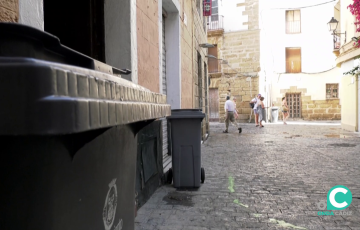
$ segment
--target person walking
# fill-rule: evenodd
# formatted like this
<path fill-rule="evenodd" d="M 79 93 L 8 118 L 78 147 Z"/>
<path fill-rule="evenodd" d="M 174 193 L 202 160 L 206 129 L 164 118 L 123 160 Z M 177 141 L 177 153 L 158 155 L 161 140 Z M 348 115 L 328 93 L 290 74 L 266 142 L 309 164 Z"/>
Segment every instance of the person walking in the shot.
<path fill-rule="evenodd" d="M 282 100 L 282 108 L 283 120 L 283 124 L 286 125 L 287 125 L 286 120 L 288 118 L 289 114 L 289 109 L 287 104 L 286 97 L 283 97 Z"/>
<path fill-rule="evenodd" d="M 260 97 L 260 100 L 258 101 L 257 108 L 257 113 L 259 117 L 258 119 L 260 128 L 265 127 L 262 125 L 262 121 L 265 121 L 265 107 L 263 102 L 264 98 L 265 97 Z"/>
<path fill-rule="evenodd" d="M 261 96 L 261 94 L 258 94 L 257 97 L 253 98 L 250 102 L 250 104 L 254 104 L 253 111 L 254 109 L 255 119 L 255 124 L 257 128 L 259 125 L 259 114 L 257 114 L 257 109 L 258 101 L 260 100 Z"/>
<path fill-rule="evenodd" d="M 238 129 L 240 134 L 242 130 L 242 129 L 238 127 L 238 125 L 235 120 L 234 115 L 235 107 L 234 103 L 230 100 L 230 96 L 228 96 L 226 97 L 225 108 L 225 112 L 226 112 L 225 116 L 226 118 L 225 123 L 226 129 L 222 132 L 224 133 L 228 133 L 228 131 L 229 123 L 232 122 Z"/>

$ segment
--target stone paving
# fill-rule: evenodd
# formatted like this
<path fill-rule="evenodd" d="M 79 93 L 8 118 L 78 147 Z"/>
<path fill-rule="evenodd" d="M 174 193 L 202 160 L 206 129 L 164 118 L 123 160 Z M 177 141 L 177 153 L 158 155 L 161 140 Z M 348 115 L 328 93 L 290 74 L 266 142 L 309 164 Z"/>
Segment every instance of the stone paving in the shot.
<path fill-rule="evenodd" d="M 238 134 L 234 127 L 230 127 L 230 133 L 226 134 L 221 133 L 225 124 L 211 123 L 211 133 L 208 139 L 202 146 L 202 165 L 205 169 L 206 175 L 205 183 L 196 191 L 178 190 L 169 185 L 162 186 L 143 207 L 139 209 L 135 221 L 135 229 L 193 230 L 250 229 L 343 229 L 360 230 L 360 136 L 354 133 L 343 132 L 337 123 L 293 123 L 286 126 L 279 124 L 265 124 L 264 128 L 255 128 L 254 124 L 241 124 L 244 133 Z M 318 215 L 318 211 L 327 211 L 318 208 L 318 204 L 321 200 L 326 202 L 329 189 L 337 185 L 344 185 L 351 190 L 353 197 L 351 204 L 342 215 L 323 216 Z"/>

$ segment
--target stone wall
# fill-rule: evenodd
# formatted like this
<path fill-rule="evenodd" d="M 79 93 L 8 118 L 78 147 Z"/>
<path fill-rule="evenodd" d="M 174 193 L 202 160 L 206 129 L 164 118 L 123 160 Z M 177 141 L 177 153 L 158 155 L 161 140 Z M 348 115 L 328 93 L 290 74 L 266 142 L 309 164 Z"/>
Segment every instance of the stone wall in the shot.
<path fill-rule="evenodd" d="M 341 105 L 339 104 L 340 100 L 339 99 L 323 100 L 311 100 L 311 96 L 305 96 L 302 100 L 302 116 L 304 120 L 341 120 Z"/>
<path fill-rule="evenodd" d="M 248 22 L 243 22 L 244 25 L 248 25 L 249 30 L 232 32 L 213 31 L 208 34 L 208 43 L 213 44 L 217 44 L 218 58 L 226 60 L 229 64 L 220 64 L 221 73 L 211 74 L 211 88 L 219 88 L 219 121 L 224 122 L 225 113 L 224 109 L 224 105 L 227 95 L 234 96 L 237 98 L 237 108 L 239 112 L 238 122 L 248 122 L 251 112 L 251 108 L 249 103 L 259 92 L 259 82 L 258 73 L 260 70 L 260 35 L 258 15 L 258 8 L 259 10 L 258 0 L 245 0 L 245 2 L 237 5 L 238 7 L 245 6 L 245 10 L 242 14 L 250 16 Z M 251 80 L 251 87 L 250 84 L 250 78 Z"/>
<path fill-rule="evenodd" d="M 0 22 L 18 22 L 19 16 L 19 5 L 18 0 L 0 0 Z"/>
<path fill-rule="evenodd" d="M 225 33 L 222 40 L 223 43 L 221 47 L 223 47 L 217 51 L 220 57 L 228 61 L 229 65 L 222 64 L 221 67 L 224 73 L 232 73 L 237 72 L 245 74 L 255 74 L 260 71 L 260 33 L 259 29 L 254 31 L 244 31 Z"/>
<path fill-rule="evenodd" d="M 211 83 L 210 88 L 219 88 L 219 121 L 224 123 L 225 117 L 225 112 L 224 107 L 226 99 L 226 96 L 236 97 L 237 99 L 236 107 L 239 113 L 238 122 L 248 122 L 250 117 L 251 112 L 251 108 L 249 103 L 253 97 L 258 94 L 259 81 L 259 77 L 251 77 L 251 88 L 250 86 L 250 82 L 247 77 L 231 77 L 221 76 L 219 77 L 211 77 Z"/>
<path fill-rule="evenodd" d="M 307 88 L 297 88 L 297 86 L 292 86 L 288 89 L 282 89 L 281 92 L 282 96 L 277 98 L 276 99 L 276 103 L 273 104 L 281 109 L 281 102 L 282 104 L 281 98 L 287 94 L 285 93 L 301 93 L 301 107 L 302 105 L 301 114 L 301 118 L 305 120 L 341 120 L 341 107 L 339 99 L 319 100 L 312 100 L 311 96 L 307 95 Z M 279 110 L 279 119 L 282 119 L 282 114 Z"/>
<path fill-rule="evenodd" d="M 200 108 L 206 115 L 202 123 L 202 137 L 204 139 L 209 130 L 208 119 L 208 100 L 206 100 L 206 94 L 207 88 L 205 72 L 205 63 L 207 66 L 206 49 L 200 47 L 199 44 L 206 43 L 207 37 L 206 32 L 204 29 L 204 21 L 205 19 L 202 15 L 202 5 L 201 7 L 200 14 L 196 7 L 196 1 L 183 0 L 181 3 L 181 48 L 181 97 L 182 103 L 181 107 L 184 109 L 189 108 Z M 197 58 L 200 54 L 200 59 Z"/>
<path fill-rule="evenodd" d="M 138 84 L 147 88 L 154 92 L 159 92 L 159 70 L 159 48 L 159 39 L 158 4 L 158 0 L 153 0 L 149 1 L 145 0 L 136 0 L 137 8 L 137 40 L 138 48 L 137 46 L 138 58 Z"/>
<path fill-rule="evenodd" d="M 196 7 L 196 1 L 192 1 L 193 13 L 193 48 L 193 85 L 193 102 L 194 108 L 201 108 L 206 117 L 203 119 L 202 126 L 202 135 L 204 140 L 209 128 L 208 121 L 209 120 L 208 115 L 209 115 L 208 108 L 208 100 L 206 100 L 206 91 L 208 90 L 207 85 L 205 65 L 207 66 L 206 49 L 200 47 L 199 45 L 207 42 L 207 38 L 206 31 L 204 28 L 204 23 L 205 17 L 202 16 L 202 5 L 199 13 Z M 197 57 L 200 55 L 200 58 Z"/>

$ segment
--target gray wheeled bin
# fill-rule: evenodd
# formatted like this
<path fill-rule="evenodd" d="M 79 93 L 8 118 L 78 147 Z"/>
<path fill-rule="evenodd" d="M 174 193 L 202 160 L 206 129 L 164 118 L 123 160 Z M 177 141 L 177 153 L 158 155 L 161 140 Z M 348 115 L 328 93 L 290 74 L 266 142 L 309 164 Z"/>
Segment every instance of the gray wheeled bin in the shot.
<path fill-rule="evenodd" d="M 0 64 L 0 134 L 1 146 L 0 179 L 1 183 L 0 196 L 0 228 L 8 230 L 68 230 L 73 229 L 84 230 L 92 229 L 97 230 L 134 229 L 135 199 L 135 180 L 137 149 L 137 131 L 157 118 L 170 115 L 170 106 L 166 104 L 166 97 L 152 92 L 117 76 L 92 70 L 90 65 L 97 66 L 92 59 L 60 45 L 58 40 L 50 35 L 34 29 L 17 24 L 0 24 L 0 31 L 4 32 L 0 37 Z M 84 64 L 90 68 L 62 64 L 35 59 L 35 57 Z M 110 67 L 102 63 L 102 67 L 110 71 Z"/>
<path fill-rule="evenodd" d="M 279 112 L 279 108 L 277 107 L 272 107 L 271 110 L 271 122 L 273 123 L 277 123 L 278 121 Z"/>
<path fill-rule="evenodd" d="M 173 184 L 175 188 L 196 188 L 200 187 L 200 182 L 204 184 L 205 176 L 205 172 L 201 165 L 201 122 L 206 115 L 198 109 L 179 109 L 177 110 L 171 110 L 171 115 L 168 119 L 170 123 L 170 127 L 172 147 L 172 168 L 170 172 L 170 177 L 173 176 Z"/>

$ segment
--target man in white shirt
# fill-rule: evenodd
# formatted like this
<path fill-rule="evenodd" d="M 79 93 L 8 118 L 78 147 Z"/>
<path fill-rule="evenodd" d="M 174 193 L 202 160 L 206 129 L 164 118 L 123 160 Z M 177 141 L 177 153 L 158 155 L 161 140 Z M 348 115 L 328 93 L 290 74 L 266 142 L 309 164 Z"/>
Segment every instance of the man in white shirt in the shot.
<path fill-rule="evenodd" d="M 258 122 L 259 117 L 259 113 L 258 115 L 257 112 L 258 101 L 260 101 L 261 95 L 262 94 L 258 94 L 257 97 L 256 97 L 250 101 L 250 104 L 254 104 L 253 110 L 255 115 L 255 123 L 257 128 L 259 125 L 259 120 Z"/>
<path fill-rule="evenodd" d="M 238 127 L 237 123 L 236 122 L 234 117 L 235 105 L 230 99 L 230 96 L 228 96 L 226 97 L 225 108 L 225 114 L 226 118 L 225 122 L 226 128 L 223 132 L 224 133 L 228 133 L 228 129 L 230 121 L 238 128 L 240 134 L 242 130 L 242 129 Z"/>

